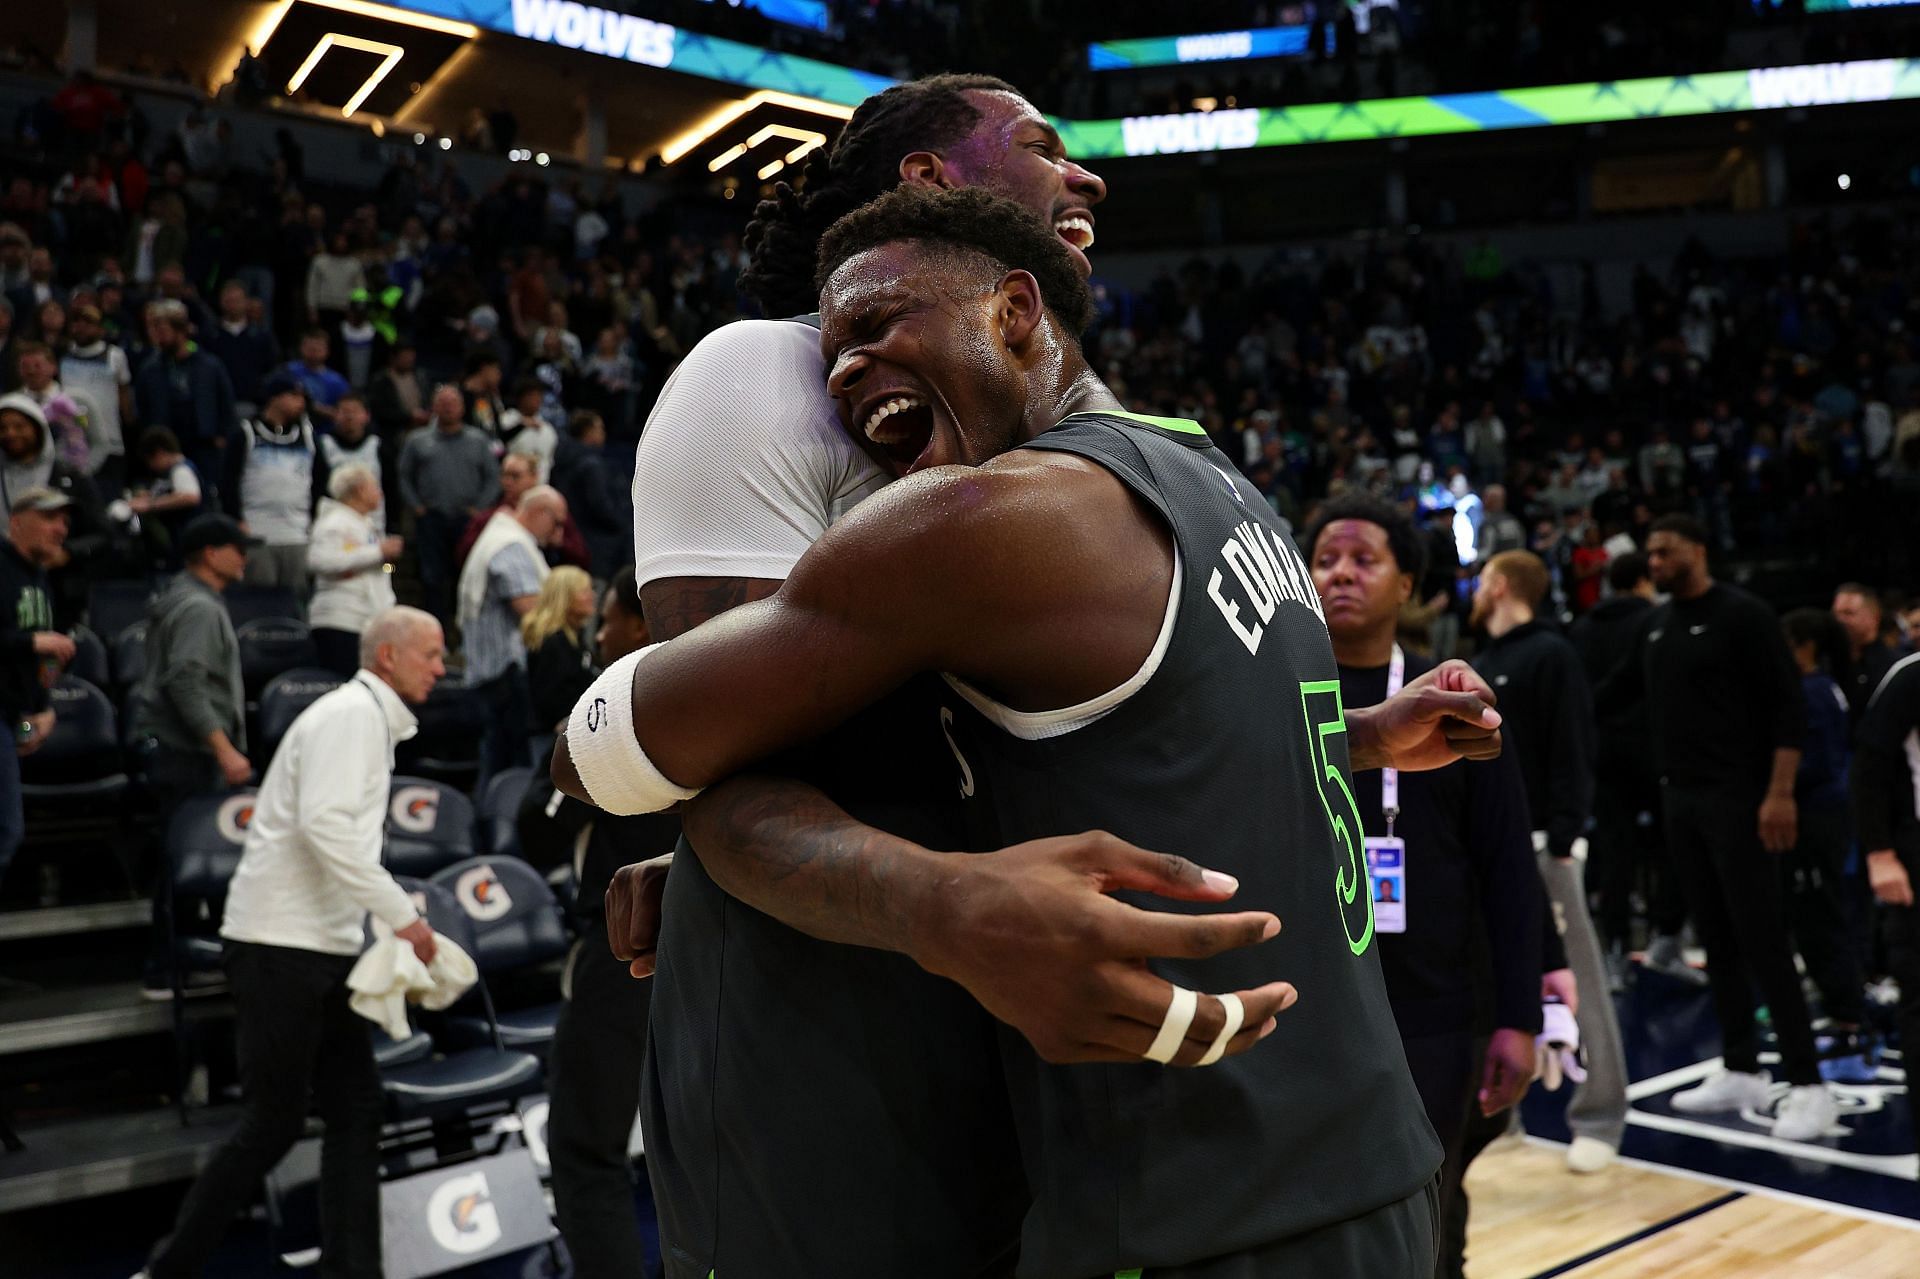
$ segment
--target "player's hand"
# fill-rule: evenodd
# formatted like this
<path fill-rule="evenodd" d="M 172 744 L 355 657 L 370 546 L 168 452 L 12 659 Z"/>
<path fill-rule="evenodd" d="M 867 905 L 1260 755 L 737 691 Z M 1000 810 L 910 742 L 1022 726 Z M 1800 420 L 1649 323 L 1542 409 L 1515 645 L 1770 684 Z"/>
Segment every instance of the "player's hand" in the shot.
<path fill-rule="evenodd" d="M 1895 906 L 1912 907 L 1915 903 L 1913 888 L 1906 868 L 1895 851 L 1889 849 L 1870 852 L 1867 859 L 1870 886 L 1876 899 L 1883 903 Z"/>
<path fill-rule="evenodd" d="M 1465 661 L 1451 660 L 1416 678 L 1391 699 L 1375 707 L 1348 713 L 1348 724 L 1357 758 L 1355 766 L 1391 766 L 1404 772 L 1440 768 L 1461 758 L 1483 760 L 1497 757 L 1502 749 L 1497 698 L 1490 686 Z"/>
<path fill-rule="evenodd" d="M 1535 1036 L 1530 1032 L 1512 1028 L 1500 1028 L 1495 1030 L 1489 1042 L 1478 1100 L 1481 1114 L 1489 1117 L 1516 1104 L 1534 1079 L 1537 1062 Z"/>
<path fill-rule="evenodd" d="M 1562 968 L 1545 973 L 1542 977 L 1542 1002 L 1557 1001 L 1565 1005 L 1569 1011 L 1577 1015 L 1579 999 L 1577 982 L 1571 968 Z"/>
<path fill-rule="evenodd" d="M 1761 841 L 1769 852 L 1784 853 L 1792 851 L 1797 842 L 1797 807 L 1795 799 L 1790 795 L 1769 794 L 1762 802 L 1758 815 L 1758 828 Z"/>
<path fill-rule="evenodd" d="M 991 853 L 945 859 L 932 908 L 914 940 L 912 955 L 922 966 L 965 987 L 993 1015 L 1023 1033 L 1043 1059 L 1053 1062 L 1140 1062 L 1158 1034 L 1173 997 L 1173 985 L 1147 967 L 1148 959 L 1200 959 L 1260 943 L 1279 933 L 1280 920 L 1266 912 L 1186 914 L 1139 909 L 1107 895 L 1122 889 L 1196 902 L 1224 902 L 1238 889 L 1236 881 L 1179 857 L 1146 852 L 1102 831 L 1030 842 Z M 1246 1013 L 1240 1031 L 1228 1041 L 1227 1055 L 1247 1051 L 1275 1028 L 1277 1014 L 1294 1004 L 1298 992 L 1286 981 L 1237 992 Z M 1206 1054 L 1227 1020 L 1221 1000 L 1201 991 L 1196 1015 L 1172 1064 L 1190 1067 Z"/>
<path fill-rule="evenodd" d="M 614 957 L 629 964 L 631 975 L 636 978 L 650 977 L 655 970 L 664 886 L 673 860 L 673 853 L 669 853 L 622 867 L 615 872 L 603 899 L 608 940 Z"/>
<path fill-rule="evenodd" d="M 416 918 L 411 924 L 394 932 L 395 937 L 409 944 L 423 965 L 431 965 L 437 953 L 437 943 L 432 928 L 425 918 Z"/>
<path fill-rule="evenodd" d="M 379 544 L 382 556 L 383 562 L 390 563 L 397 561 L 403 553 L 404 541 L 400 536 L 390 535 L 382 539 Z"/>
<path fill-rule="evenodd" d="M 76 645 L 72 638 L 62 633 L 50 631 L 33 632 L 32 647 L 36 656 L 51 657 L 63 667 L 72 662 L 76 652 Z"/>

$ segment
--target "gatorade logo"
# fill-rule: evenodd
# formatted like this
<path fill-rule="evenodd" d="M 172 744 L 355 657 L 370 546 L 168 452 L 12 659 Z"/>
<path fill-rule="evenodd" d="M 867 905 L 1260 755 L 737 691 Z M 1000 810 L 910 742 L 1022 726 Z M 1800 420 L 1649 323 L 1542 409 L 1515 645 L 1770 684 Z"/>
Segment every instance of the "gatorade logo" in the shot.
<path fill-rule="evenodd" d="M 437 823 L 440 794 L 435 788 L 423 786 L 406 786 L 394 792 L 390 805 L 390 819 L 393 825 L 403 831 L 415 834 L 431 833 Z"/>
<path fill-rule="evenodd" d="M 488 922 L 500 919 L 509 913 L 512 907 L 512 900 L 491 865 L 483 864 L 468 869 L 456 881 L 455 896 L 466 913 L 477 922 Z"/>
<path fill-rule="evenodd" d="M 489 1188 L 484 1172 L 452 1177 L 436 1188 L 428 1202 L 427 1215 L 429 1230 L 436 1243 L 449 1252 L 461 1255 L 473 1255 L 497 1243 L 502 1235 L 498 1213 L 491 1201 Z"/>
<path fill-rule="evenodd" d="M 254 810 L 254 795 L 237 795 L 229 798 L 221 805 L 216 814 L 216 827 L 222 837 L 232 843 L 244 843 L 246 832 L 250 825 Z"/>

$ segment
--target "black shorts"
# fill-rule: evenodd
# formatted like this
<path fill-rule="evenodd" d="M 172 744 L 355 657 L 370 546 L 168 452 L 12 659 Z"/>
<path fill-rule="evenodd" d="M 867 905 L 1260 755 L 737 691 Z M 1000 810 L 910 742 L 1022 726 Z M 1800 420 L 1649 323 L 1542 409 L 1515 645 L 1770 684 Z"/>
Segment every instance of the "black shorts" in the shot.
<path fill-rule="evenodd" d="M 1439 1180 L 1437 1176 L 1418 1191 L 1404 1199 L 1359 1216 L 1265 1246 L 1184 1265 L 1119 1272 L 1113 1279 L 1312 1279 L 1328 1275 L 1346 1279 L 1431 1279 L 1437 1263 L 1439 1243 Z"/>

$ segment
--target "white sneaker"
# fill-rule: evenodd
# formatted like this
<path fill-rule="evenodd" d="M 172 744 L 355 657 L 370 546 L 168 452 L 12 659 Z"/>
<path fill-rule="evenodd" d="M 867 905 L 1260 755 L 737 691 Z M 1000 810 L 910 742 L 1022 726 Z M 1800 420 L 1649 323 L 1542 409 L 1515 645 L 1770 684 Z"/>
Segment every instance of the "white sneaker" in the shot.
<path fill-rule="evenodd" d="M 1792 1087 L 1778 1109 L 1771 1135 L 1783 1140 L 1796 1141 L 1813 1141 L 1826 1137 L 1838 1119 L 1837 1103 L 1824 1083 Z"/>
<path fill-rule="evenodd" d="M 1616 1148 L 1599 1139 L 1586 1136 L 1575 1136 L 1568 1150 L 1566 1160 L 1569 1170 L 1578 1174 L 1598 1173 L 1610 1165 L 1618 1154 Z"/>
<path fill-rule="evenodd" d="M 1750 1073 L 1729 1071 L 1723 1069 L 1701 1084 L 1676 1094 L 1671 1103 L 1675 1110 L 1691 1114 L 1714 1114 L 1764 1109 L 1769 1099 L 1770 1074 L 1765 1071 Z"/>

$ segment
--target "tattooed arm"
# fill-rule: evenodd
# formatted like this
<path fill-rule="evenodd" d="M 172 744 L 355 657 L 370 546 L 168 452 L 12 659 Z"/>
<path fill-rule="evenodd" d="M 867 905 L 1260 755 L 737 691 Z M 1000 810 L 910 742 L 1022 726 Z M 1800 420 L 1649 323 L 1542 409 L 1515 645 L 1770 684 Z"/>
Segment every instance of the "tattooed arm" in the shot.
<path fill-rule="evenodd" d="M 649 582 L 638 589 L 651 642 L 661 642 L 675 638 L 703 622 L 740 605 L 766 598 L 776 592 L 782 583 L 778 580 L 761 578 L 673 577 Z"/>

